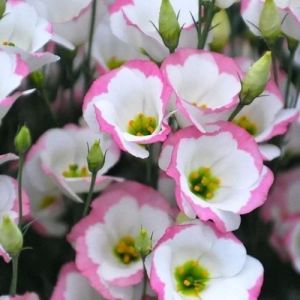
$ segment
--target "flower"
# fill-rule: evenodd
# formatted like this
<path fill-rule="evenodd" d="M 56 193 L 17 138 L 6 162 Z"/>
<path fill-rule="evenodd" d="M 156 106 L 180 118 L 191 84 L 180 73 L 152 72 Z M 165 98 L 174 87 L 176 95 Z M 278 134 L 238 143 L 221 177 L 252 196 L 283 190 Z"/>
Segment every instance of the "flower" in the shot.
<path fill-rule="evenodd" d="M 163 80 L 159 69 L 154 63 L 140 60 L 136 60 L 125 64 L 121 67 L 106 74 L 95 81 L 92 85 L 84 99 L 83 114 L 85 120 L 90 128 L 97 132 L 99 129 L 112 135 L 114 139 L 121 149 L 137 157 L 146 158 L 149 154 L 143 145 L 154 143 L 160 141 L 164 141 L 169 131 L 169 127 L 166 123 L 165 116 L 166 105 L 169 98 L 169 91 L 166 87 Z"/>
<path fill-rule="evenodd" d="M 166 141 L 160 160 L 160 165 L 164 167 L 166 173 L 176 181 L 176 197 L 178 206 L 188 217 L 192 218 L 196 215 L 203 221 L 212 220 L 220 231 L 231 231 L 237 229 L 240 224 L 240 215 L 248 213 L 264 203 L 269 189 L 273 181 L 273 176 L 270 170 L 263 165 L 262 157 L 254 140 L 246 131 L 228 122 L 220 122 L 218 130 L 210 133 L 202 134 L 194 127 L 189 127 L 179 131 Z"/>
<path fill-rule="evenodd" d="M 161 0 L 154 0 L 149 3 L 142 0 L 135 0 L 131 1 L 117 0 L 109 7 L 112 32 L 120 39 L 126 43 L 132 45 L 137 49 L 147 53 L 152 58 L 157 61 L 160 61 L 168 55 L 168 50 L 164 44 L 156 28 L 159 28 L 159 16 L 161 4 Z M 170 2 L 175 12 L 178 17 L 179 25 L 183 28 L 180 36 L 179 47 L 189 46 L 190 47 L 196 47 L 197 35 L 191 12 L 197 12 L 198 8 L 198 4 L 197 1 L 191 0 L 187 0 L 183 2 L 171 0 Z M 198 20 L 198 15 L 197 13 L 193 16 L 196 21 Z"/>
<path fill-rule="evenodd" d="M 81 300 L 85 299 L 92 300 L 99 300 L 103 299 L 90 285 L 87 279 L 83 276 L 80 273 L 77 269 L 75 263 L 70 262 L 66 264 L 62 267 L 58 277 L 57 283 L 55 287 L 52 295 L 50 299 L 53 300 Z"/>
<path fill-rule="evenodd" d="M 281 28 L 282 32 L 291 37 L 297 40 L 300 40 L 300 33 L 298 29 L 300 22 L 300 18 L 299 5 L 297 1 L 274 1 L 277 8 L 279 12 Z M 261 35 L 259 29 L 259 21 L 262 10 L 263 9 L 264 1 L 260 0 L 241 0 L 241 13 L 242 17 L 253 34 L 257 35 Z"/>
<path fill-rule="evenodd" d="M 221 234 L 212 227 L 206 224 L 200 222 L 195 224 L 173 226 L 168 229 L 152 253 L 147 259 L 147 269 L 150 280 L 151 286 L 158 294 L 158 300 L 200 299 L 205 300 L 217 299 L 230 300 L 254 300 L 258 299 L 263 279 L 263 268 L 260 262 L 254 258 L 246 254 L 246 250 L 242 243 L 238 240 L 231 233 Z"/>
<path fill-rule="evenodd" d="M 104 188 L 112 181 L 119 179 L 109 176 L 103 176 L 112 166 L 116 164 L 120 156 L 120 152 L 118 148 L 108 135 L 102 133 L 94 134 L 87 128 L 83 128 L 73 125 L 69 125 L 61 129 L 51 129 L 45 132 L 32 147 L 28 154 L 24 168 L 24 177 L 27 177 L 33 187 L 41 192 L 55 190 L 57 186 L 65 195 L 78 202 L 82 201 L 76 193 L 81 193 L 88 192 L 90 184 L 91 175 L 88 170 L 86 158 L 88 152 L 87 143 L 92 144 L 95 140 L 100 139 L 103 151 L 107 153 L 104 166 L 97 174 L 96 184 L 94 190 L 98 191 Z"/>
<path fill-rule="evenodd" d="M 182 49 L 167 57 L 162 66 L 162 72 L 168 83 L 176 96 L 176 107 L 180 111 L 179 121 L 180 125 L 193 124 L 201 131 L 204 132 L 208 130 L 209 124 L 214 123 L 229 116 L 229 111 L 237 105 L 239 101 L 239 93 L 241 89 L 240 78 L 241 72 L 235 62 L 230 58 L 223 55 L 203 50 L 187 49 Z M 186 119 L 184 124 L 181 121 L 182 117 Z"/>
<path fill-rule="evenodd" d="M 133 294 L 143 280 L 143 263 L 140 255 L 135 246 L 135 241 L 142 227 L 152 235 L 152 241 L 154 246 L 167 227 L 171 224 L 170 209 L 166 201 L 158 192 L 151 188 L 138 183 L 125 181 L 127 182 L 114 184 L 109 188 L 99 197 L 94 200 L 92 204 L 92 210 L 90 214 L 75 225 L 70 234 L 69 239 L 75 247 L 76 253 L 76 264 L 82 275 L 88 278 L 90 283 L 101 295 L 107 299 L 122 299 L 126 300 L 139 299 L 138 295 L 134 298 Z"/>

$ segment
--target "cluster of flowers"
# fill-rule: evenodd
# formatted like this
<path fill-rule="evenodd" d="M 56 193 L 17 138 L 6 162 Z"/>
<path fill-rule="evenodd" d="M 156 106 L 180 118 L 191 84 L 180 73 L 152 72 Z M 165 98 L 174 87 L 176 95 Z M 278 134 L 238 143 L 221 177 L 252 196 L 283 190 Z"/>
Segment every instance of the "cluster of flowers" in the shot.
<path fill-rule="evenodd" d="M 254 300 L 258 298 L 263 281 L 263 266 L 258 260 L 248 255 L 244 246 L 231 232 L 240 228 L 241 215 L 248 214 L 265 203 L 273 180 L 273 173 L 264 163 L 281 155 L 281 149 L 270 142 L 275 137 L 286 133 L 289 125 L 298 119 L 298 109 L 286 104 L 295 102 L 297 92 L 292 86 L 287 100 L 283 95 L 285 87 L 278 84 L 276 76 L 269 76 L 271 57 L 270 51 L 255 63 L 247 57 L 232 58 L 228 55 L 210 51 L 219 47 L 220 31 L 225 25 L 213 27 L 204 40 L 199 27 L 199 1 L 123 0 L 106 1 L 78 0 L 7 0 L 0 13 L 0 119 L 4 117 L 17 98 L 35 92 L 30 90 L 17 89 L 25 78 L 42 67 L 58 60 L 55 50 L 58 44 L 69 49 L 88 43 L 88 49 L 83 46 L 77 55 L 78 65 L 91 64 L 90 53 L 100 76 L 88 89 L 83 100 L 83 119 L 80 126 L 73 124 L 47 130 L 28 151 L 24 165 L 22 191 L 13 177 L 0 175 L 1 196 L 0 215 L 0 254 L 7 263 L 17 258 L 16 245 L 22 247 L 21 237 L 17 243 L 11 238 L 22 218 L 27 221 L 33 220 L 32 227 L 45 236 L 65 236 L 76 252 L 76 259 L 62 267 L 51 300 L 114 299 L 130 300 L 143 299 L 177 300 L 181 299 L 226 300 Z M 300 207 L 297 201 L 299 170 L 278 176 L 269 201 L 263 208 L 263 218 L 275 224 L 272 242 L 284 257 L 291 259 L 296 269 L 300 272 Z M 240 13 L 255 35 L 265 35 L 261 15 L 268 13 L 267 4 L 278 11 L 279 30 L 293 39 L 300 40 L 300 11 L 296 1 L 242 0 Z M 146 159 L 152 164 L 158 163 L 160 170 L 158 184 L 160 192 L 149 186 L 119 177 L 106 175 L 120 160 L 122 150 L 139 159 Z M 83 202 L 81 195 L 89 192 L 92 185 L 94 192 L 102 192 L 92 203 L 90 212 L 69 230 L 62 217 L 70 204 L 67 198 L 79 203 Z M 89 153 L 87 146 L 92 144 L 100 139 L 102 156 L 101 167 L 94 172 L 87 157 Z M 210 1 L 207 8 L 218 9 L 217 17 L 224 17 L 225 9 L 232 5 L 233 1 Z M 170 23 L 181 30 L 170 38 L 164 33 L 163 10 Z M 32 292 L 21 296 L 2 296 L 0 299 L 37 300 L 38 296 Z M 0 163 L 19 159 L 16 155 L 8 153 L 0 156 Z M 85 93 L 81 77 L 75 84 L 81 95 Z M 49 77 L 59 72 L 46 66 Z M 90 21 L 96 32 L 81 29 L 90 27 Z M 286 77 L 283 71 L 275 70 L 278 76 Z M 23 196 L 20 206 L 20 189 Z"/>

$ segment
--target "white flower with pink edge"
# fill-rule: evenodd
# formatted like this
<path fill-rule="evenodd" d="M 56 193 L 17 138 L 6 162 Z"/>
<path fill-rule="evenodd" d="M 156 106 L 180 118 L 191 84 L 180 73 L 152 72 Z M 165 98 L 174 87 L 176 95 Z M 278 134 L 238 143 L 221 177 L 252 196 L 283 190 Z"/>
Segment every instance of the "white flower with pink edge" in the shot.
<path fill-rule="evenodd" d="M 126 43 L 133 46 L 137 49 L 147 53 L 152 58 L 157 61 L 160 61 L 168 55 L 169 51 L 164 44 L 156 28 L 159 28 L 159 14 L 162 1 L 160 0 L 152 0 L 151 3 L 143 0 L 117 0 L 109 7 L 112 31 L 117 37 Z M 179 47 L 196 47 L 197 35 L 191 12 L 195 14 L 193 19 L 198 20 L 198 14 L 193 12 L 198 12 L 198 2 L 194 0 L 179 1 L 171 0 L 170 2 L 175 12 L 178 16 L 179 23 L 182 28 L 179 44 Z"/>
<path fill-rule="evenodd" d="M 83 114 L 85 120 L 90 128 L 97 132 L 100 130 L 111 134 L 121 149 L 137 157 L 142 158 L 148 157 L 149 153 L 145 147 L 145 145 L 154 143 L 165 140 L 170 129 L 165 118 L 165 114 L 167 103 L 169 99 L 169 90 L 165 84 L 159 69 L 154 63 L 140 60 L 136 60 L 125 64 L 120 68 L 112 71 L 102 76 L 94 82 L 84 99 Z"/>
<path fill-rule="evenodd" d="M 51 129 L 44 133 L 39 139 L 31 148 L 28 154 L 24 167 L 24 177 L 26 176 L 32 186 L 41 192 L 53 189 L 57 187 L 69 198 L 79 202 L 83 200 L 76 194 L 88 192 L 90 184 L 91 176 L 87 166 L 87 155 L 88 151 L 87 144 L 92 145 L 96 140 L 100 140 L 103 153 L 107 152 L 105 162 L 103 167 L 97 174 L 95 187 L 95 191 L 101 190 L 117 178 L 104 175 L 110 168 L 116 164 L 119 159 L 120 154 L 120 150 L 114 142 L 108 135 L 101 133 L 96 134 L 92 132 L 87 128 L 83 128 L 73 125 L 69 125 L 61 129 Z"/>
<path fill-rule="evenodd" d="M 81 300 L 85 299 L 92 300 L 104 300 L 90 285 L 87 279 L 83 276 L 81 274 L 76 267 L 75 263 L 70 262 L 66 264 L 61 268 L 55 288 L 50 300 Z"/>
<path fill-rule="evenodd" d="M 284 33 L 293 38 L 300 41 L 300 33 L 299 29 L 300 23 L 300 17 L 299 2 L 292 0 L 275 0 L 274 2 L 279 12 L 281 20 L 281 29 Z M 261 13 L 263 8 L 264 2 L 263 0 L 241 0 L 241 13 L 242 17 L 249 28 L 255 35 L 260 35 L 259 28 L 259 21 Z"/>
<path fill-rule="evenodd" d="M 240 215 L 248 213 L 263 204 L 266 199 L 268 191 L 273 181 L 273 176 L 270 170 L 263 165 L 263 159 L 253 138 L 244 130 L 228 122 L 221 122 L 217 131 L 205 134 L 200 133 L 195 127 L 190 127 L 180 130 L 165 142 L 160 159 L 160 166 L 165 169 L 167 174 L 176 181 L 176 197 L 179 208 L 190 218 L 197 216 L 203 221 L 212 220 L 220 231 L 230 231 L 235 230 L 239 227 L 241 219 Z"/>
<path fill-rule="evenodd" d="M 75 246 L 76 252 L 76 264 L 81 273 L 87 278 L 92 286 L 106 299 L 110 299 L 114 300 L 119 299 L 128 300 L 141 299 L 137 296 L 134 296 L 137 291 L 139 285 L 143 279 L 143 263 L 139 253 L 135 245 L 135 241 L 142 227 L 152 234 L 153 246 L 158 241 L 172 221 L 170 215 L 170 209 L 165 199 L 155 190 L 147 186 L 133 182 L 125 182 L 113 185 L 92 203 L 92 210 L 90 214 L 79 222 L 72 230 L 69 239 Z"/>
<path fill-rule="evenodd" d="M 229 116 L 229 112 L 239 103 L 239 93 L 241 89 L 240 78 L 242 73 L 234 60 L 221 54 L 210 52 L 204 50 L 186 49 L 182 49 L 167 57 L 162 66 L 162 71 L 164 76 L 174 92 L 176 97 L 176 109 L 178 108 L 180 116 L 179 122 L 184 126 L 187 124 L 194 124 L 199 130 L 203 132 L 207 131 L 210 125 Z M 184 123 L 181 119 L 185 119 Z"/>
<path fill-rule="evenodd" d="M 218 299 L 229 300 L 257 300 L 259 295 L 263 280 L 263 268 L 260 262 L 254 258 L 247 255 L 246 250 L 242 243 L 231 233 L 221 234 L 211 226 L 199 222 L 198 224 L 180 225 L 170 227 L 163 236 L 154 250 L 147 258 L 147 269 L 150 279 L 151 286 L 158 294 L 158 300 L 185 300 L 189 299 L 214 300 Z"/>

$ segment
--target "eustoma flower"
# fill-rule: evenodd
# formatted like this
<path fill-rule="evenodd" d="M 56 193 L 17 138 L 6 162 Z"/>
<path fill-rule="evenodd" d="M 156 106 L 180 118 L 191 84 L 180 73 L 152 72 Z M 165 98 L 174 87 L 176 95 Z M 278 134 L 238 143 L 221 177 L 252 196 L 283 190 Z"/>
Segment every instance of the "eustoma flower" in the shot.
<path fill-rule="evenodd" d="M 268 191 L 273 180 L 273 176 L 269 169 L 263 165 L 262 157 L 254 140 L 246 131 L 232 124 L 225 122 L 218 123 L 219 130 L 202 135 L 195 127 L 190 127 L 180 130 L 165 142 L 163 151 L 160 160 L 160 164 L 170 177 L 176 181 L 176 196 L 179 207 L 187 216 L 192 217 L 196 215 L 203 221 L 212 220 L 220 231 L 229 231 L 237 229 L 240 224 L 240 215 L 247 213 L 262 205 L 266 198 Z"/>
<path fill-rule="evenodd" d="M 159 242 L 150 257 L 147 258 L 148 271 L 152 288 L 158 293 L 158 300 L 184 300 L 190 299 L 213 300 L 219 299 L 228 300 L 254 300 L 258 299 L 259 294 L 263 279 L 263 268 L 259 261 L 252 257 L 247 255 L 245 248 L 240 241 L 235 238 L 231 233 L 221 234 L 210 226 L 202 223 L 190 225 L 178 225 L 169 228 Z"/>
<path fill-rule="evenodd" d="M 133 0 L 131 1 L 117 0 L 110 6 L 111 24 L 113 33 L 127 44 L 133 45 L 138 49 L 142 49 L 154 59 L 160 61 L 168 54 L 168 50 L 165 46 L 156 28 L 159 28 L 159 14 L 162 1 L 160 0 L 154 0 L 149 3 L 142 0 Z M 197 12 L 198 6 L 197 1 L 191 0 L 187 0 L 183 2 L 171 0 L 171 4 L 175 12 L 178 16 L 179 25 L 183 27 L 179 43 L 179 46 L 188 46 L 193 47 L 196 43 L 196 32 L 191 14 L 193 12 Z M 199 14 L 195 13 L 194 18 L 197 20 Z"/>
<path fill-rule="evenodd" d="M 138 293 L 139 285 L 143 279 L 143 265 L 141 257 L 135 243 L 141 229 L 142 228 L 152 235 L 152 242 L 154 246 L 166 229 L 171 223 L 170 210 L 166 200 L 156 191 L 149 187 L 133 182 L 125 182 L 113 185 L 99 197 L 94 200 L 91 213 L 76 225 L 69 236 L 69 240 L 75 245 L 76 253 L 76 264 L 82 275 L 88 278 L 90 283 L 101 295 L 107 299 L 122 299 L 127 300 L 140 298 L 133 293 Z"/>
<path fill-rule="evenodd" d="M 76 201 L 81 201 L 80 197 L 75 193 L 83 193 L 88 191 L 91 179 L 91 175 L 88 170 L 86 158 L 87 156 L 87 143 L 91 145 L 96 140 L 100 139 L 103 152 L 107 152 L 104 166 L 97 174 L 95 191 L 99 191 L 108 185 L 114 178 L 110 176 L 103 176 L 119 159 L 120 152 L 118 148 L 108 135 L 101 133 L 95 134 L 87 128 L 79 127 L 75 126 L 67 126 L 62 129 L 52 129 L 43 134 L 31 149 L 28 154 L 24 170 L 24 177 L 27 176 L 32 186 L 41 192 L 48 191 L 57 187 L 67 196 Z"/>
<path fill-rule="evenodd" d="M 291 37 L 295 39 L 300 40 L 300 33 L 299 29 L 300 21 L 300 16 L 299 5 L 298 1 L 288 0 L 283 1 L 275 0 L 274 2 L 279 12 L 281 20 L 281 30 L 286 34 Z M 260 36 L 259 25 L 259 21 L 262 10 L 263 9 L 264 1 L 260 0 L 241 0 L 241 14 L 245 22 L 253 33 Z"/>
<path fill-rule="evenodd" d="M 169 131 L 169 126 L 166 124 L 165 115 L 166 106 L 169 98 L 169 89 L 166 88 L 159 69 L 154 63 L 146 61 L 136 60 L 124 65 L 120 68 L 112 71 L 102 76 L 94 82 L 84 99 L 83 114 L 85 120 L 89 126 L 96 132 L 100 130 L 111 134 L 122 150 L 126 151 L 137 157 L 146 158 L 149 154 L 144 145 L 150 144 L 160 141 L 164 141 Z"/>
<path fill-rule="evenodd" d="M 235 62 L 230 58 L 223 55 L 202 50 L 186 49 L 182 49 L 166 58 L 162 66 L 163 73 L 167 81 L 176 95 L 176 105 L 188 124 L 193 124 L 201 131 L 205 132 L 210 124 L 227 117 L 230 110 L 238 104 L 239 100 L 238 95 L 241 89 L 240 80 L 240 76 L 241 72 Z"/>
<path fill-rule="evenodd" d="M 53 300 L 81 300 L 85 299 L 92 300 L 99 300 L 103 299 L 90 285 L 87 279 L 83 276 L 80 273 L 77 269 L 75 263 L 68 263 L 63 266 L 60 272 L 56 286 L 52 295 L 50 299 Z"/>

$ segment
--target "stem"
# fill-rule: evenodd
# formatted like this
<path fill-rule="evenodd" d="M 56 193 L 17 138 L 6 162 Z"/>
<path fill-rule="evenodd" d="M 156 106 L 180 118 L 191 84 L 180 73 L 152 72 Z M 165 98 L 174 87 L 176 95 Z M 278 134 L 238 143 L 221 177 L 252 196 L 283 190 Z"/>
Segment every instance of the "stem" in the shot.
<path fill-rule="evenodd" d="M 88 88 L 92 76 L 90 67 L 91 61 L 91 54 L 92 50 L 94 33 L 96 17 L 97 1 L 98 0 L 93 0 L 92 5 L 92 12 L 90 25 L 89 34 L 88 48 L 86 62 L 87 69 L 86 80 L 86 89 Z"/>
<path fill-rule="evenodd" d="M 272 48 L 270 48 L 272 53 L 272 68 L 273 72 L 274 80 L 277 86 L 278 86 L 279 81 L 278 80 L 278 74 L 277 69 L 278 71 L 276 59 L 274 52 Z"/>
<path fill-rule="evenodd" d="M 92 173 L 92 174 L 90 186 L 87 198 L 85 204 L 82 216 L 86 216 L 89 210 L 89 209 L 91 202 L 94 189 L 97 175 L 97 171 L 95 172 Z"/>
<path fill-rule="evenodd" d="M 241 103 L 239 103 L 235 109 L 231 114 L 229 118 L 228 117 L 228 121 L 232 121 L 236 116 L 243 108 L 245 106 Z"/>
<path fill-rule="evenodd" d="M 214 14 L 214 10 L 215 0 L 210 1 L 212 2 L 208 2 L 208 8 L 206 12 L 204 29 L 201 35 L 201 38 L 198 44 L 198 48 L 201 49 L 203 49 L 204 48 L 211 25 Z"/>
<path fill-rule="evenodd" d="M 142 258 L 143 266 L 143 270 L 144 274 L 143 281 L 142 296 L 142 300 L 144 300 L 146 296 L 147 286 L 147 274 L 145 264 L 145 258 Z"/>
<path fill-rule="evenodd" d="M 54 114 L 48 97 L 47 92 L 45 88 L 46 87 L 42 87 L 41 89 L 40 87 L 40 92 L 43 100 L 47 109 L 48 110 L 51 117 L 52 121 L 55 126 L 59 125 L 58 124 L 57 120 Z"/>
<path fill-rule="evenodd" d="M 18 268 L 19 254 L 12 257 L 12 277 L 10 289 L 10 295 L 13 296 L 15 295 L 17 291 L 18 273 Z"/>
<path fill-rule="evenodd" d="M 153 154 L 151 146 L 150 145 L 147 147 L 149 152 L 149 156 L 146 161 L 146 175 L 147 183 L 151 186 L 153 186 L 153 167 Z"/>
<path fill-rule="evenodd" d="M 20 154 L 20 156 L 18 170 L 17 178 L 18 186 L 18 200 L 19 212 L 19 216 L 18 223 L 19 227 L 21 226 L 23 219 L 23 213 L 22 188 L 22 176 L 24 161 L 24 153 Z"/>
<path fill-rule="evenodd" d="M 293 48 L 290 52 L 290 54 L 288 62 L 288 69 L 287 80 L 285 88 L 285 108 L 289 108 L 291 103 L 290 103 L 289 99 L 289 95 L 290 91 L 291 82 L 293 67 L 293 62 L 296 50 L 296 48 Z"/>
<path fill-rule="evenodd" d="M 198 49 L 200 49 L 201 37 L 202 33 L 201 29 L 202 25 L 202 0 L 199 0 L 198 9 L 198 28 L 197 32 L 198 36 Z"/>

